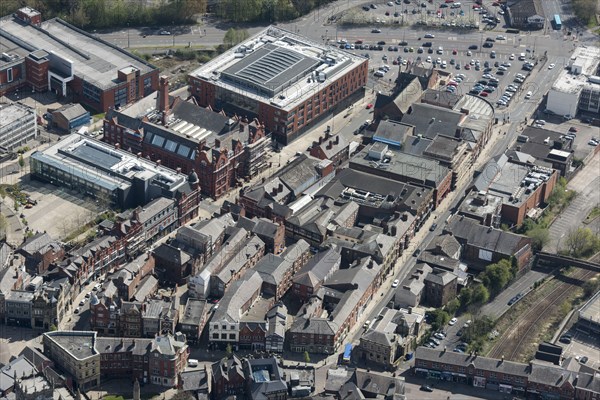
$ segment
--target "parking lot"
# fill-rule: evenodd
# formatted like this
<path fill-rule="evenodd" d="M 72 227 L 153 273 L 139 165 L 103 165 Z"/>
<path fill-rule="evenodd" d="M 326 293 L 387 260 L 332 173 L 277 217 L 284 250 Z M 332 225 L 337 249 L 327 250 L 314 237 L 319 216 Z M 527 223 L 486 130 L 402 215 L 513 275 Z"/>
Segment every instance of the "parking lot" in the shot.
<path fill-rule="evenodd" d="M 99 205 L 88 198 L 84 198 L 78 193 L 74 192 L 49 184 L 33 180 L 22 180 L 20 186 L 22 191 L 33 198 L 38 204 L 29 209 L 25 208 L 19 210 L 27 222 L 29 227 L 32 231 L 46 232 L 52 237 L 56 239 L 63 239 L 67 236 L 74 230 L 92 220 L 101 211 Z"/>
<path fill-rule="evenodd" d="M 503 25 L 505 12 L 498 7 L 487 7 L 476 4 L 473 0 L 449 2 L 442 0 L 405 0 L 383 1 L 379 0 L 357 7 L 348 15 L 341 16 L 341 22 L 368 22 L 381 25 L 398 25 L 415 24 L 425 27 L 444 27 L 468 29 L 491 28 Z"/>
<path fill-rule="evenodd" d="M 557 341 L 556 344 L 563 347 L 563 357 L 573 357 L 582 364 L 587 366 L 596 370 L 600 370 L 600 338 L 577 331 L 575 329 L 571 329 L 568 333 L 572 335 L 571 343 L 568 344 Z M 588 360 L 581 360 L 585 355 Z"/>

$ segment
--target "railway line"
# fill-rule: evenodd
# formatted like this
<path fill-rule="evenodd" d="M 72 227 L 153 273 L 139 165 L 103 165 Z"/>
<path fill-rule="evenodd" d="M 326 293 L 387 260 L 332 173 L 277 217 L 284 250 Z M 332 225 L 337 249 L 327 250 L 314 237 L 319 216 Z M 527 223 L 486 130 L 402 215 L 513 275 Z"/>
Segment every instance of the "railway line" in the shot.
<path fill-rule="evenodd" d="M 508 360 L 518 361 L 515 358 L 522 354 L 527 346 L 531 343 L 533 333 L 538 326 L 538 322 L 548 315 L 553 309 L 560 306 L 572 293 L 572 289 L 576 287 L 575 283 L 563 282 L 559 282 L 555 288 L 547 294 L 528 310 L 519 316 L 503 334 L 488 353 L 487 356 L 493 358 L 499 358 L 503 356 Z M 593 277 L 597 272 L 579 269 L 569 278 L 584 282 Z M 592 259 L 597 262 L 600 258 L 598 255 Z"/>

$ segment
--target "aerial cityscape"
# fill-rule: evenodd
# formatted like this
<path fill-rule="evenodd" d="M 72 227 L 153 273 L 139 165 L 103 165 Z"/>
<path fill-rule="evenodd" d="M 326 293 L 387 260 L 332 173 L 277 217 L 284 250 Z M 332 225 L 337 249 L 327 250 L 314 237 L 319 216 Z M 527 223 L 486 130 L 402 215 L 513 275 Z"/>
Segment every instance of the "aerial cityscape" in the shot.
<path fill-rule="evenodd" d="M 354 400 L 503 399 L 600 400 L 600 2 L 593 0 L 148 0 L 4 0 L 0 6 L 0 400 Z"/>

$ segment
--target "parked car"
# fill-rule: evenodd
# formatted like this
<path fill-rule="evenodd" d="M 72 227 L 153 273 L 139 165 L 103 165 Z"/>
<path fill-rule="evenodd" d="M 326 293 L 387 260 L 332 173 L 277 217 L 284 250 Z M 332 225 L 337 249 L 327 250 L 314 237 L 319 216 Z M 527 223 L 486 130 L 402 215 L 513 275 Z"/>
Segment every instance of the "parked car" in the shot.
<path fill-rule="evenodd" d="M 422 391 L 429 392 L 433 392 L 433 388 L 431 386 L 427 385 L 421 385 L 420 390 Z"/>
<path fill-rule="evenodd" d="M 392 286 L 394 288 L 398 287 L 398 286 L 400 282 L 397 278 L 396 280 L 393 281 Z"/>
<path fill-rule="evenodd" d="M 420 249 L 416 249 L 413 253 L 413 257 L 418 257 L 420 255 L 421 251 Z"/>
<path fill-rule="evenodd" d="M 572 336 L 568 335 L 564 334 L 566 335 L 561 336 L 559 340 L 559 342 L 566 344 L 570 344 L 572 341 Z"/>
<path fill-rule="evenodd" d="M 451 326 L 455 325 L 457 321 L 457 318 L 455 317 L 453 317 L 449 322 L 448 324 Z"/>

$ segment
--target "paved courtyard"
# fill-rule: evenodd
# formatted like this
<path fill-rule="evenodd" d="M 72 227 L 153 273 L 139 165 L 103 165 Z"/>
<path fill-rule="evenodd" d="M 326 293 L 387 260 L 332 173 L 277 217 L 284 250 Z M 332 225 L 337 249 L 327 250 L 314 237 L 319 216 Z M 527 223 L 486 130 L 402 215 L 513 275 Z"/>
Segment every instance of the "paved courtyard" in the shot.
<path fill-rule="evenodd" d="M 22 208 L 19 212 L 23 214 L 29 226 L 33 231 L 46 232 L 52 237 L 56 239 L 63 239 L 78 227 L 83 225 L 93 219 L 100 210 L 99 206 L 89 198 L 85 198 L 80 194 L 63 188 L 33 180 L 23 180 L 20 186 L 23 191 L 31 196 L 38 204 L 29 209 Z"/>

